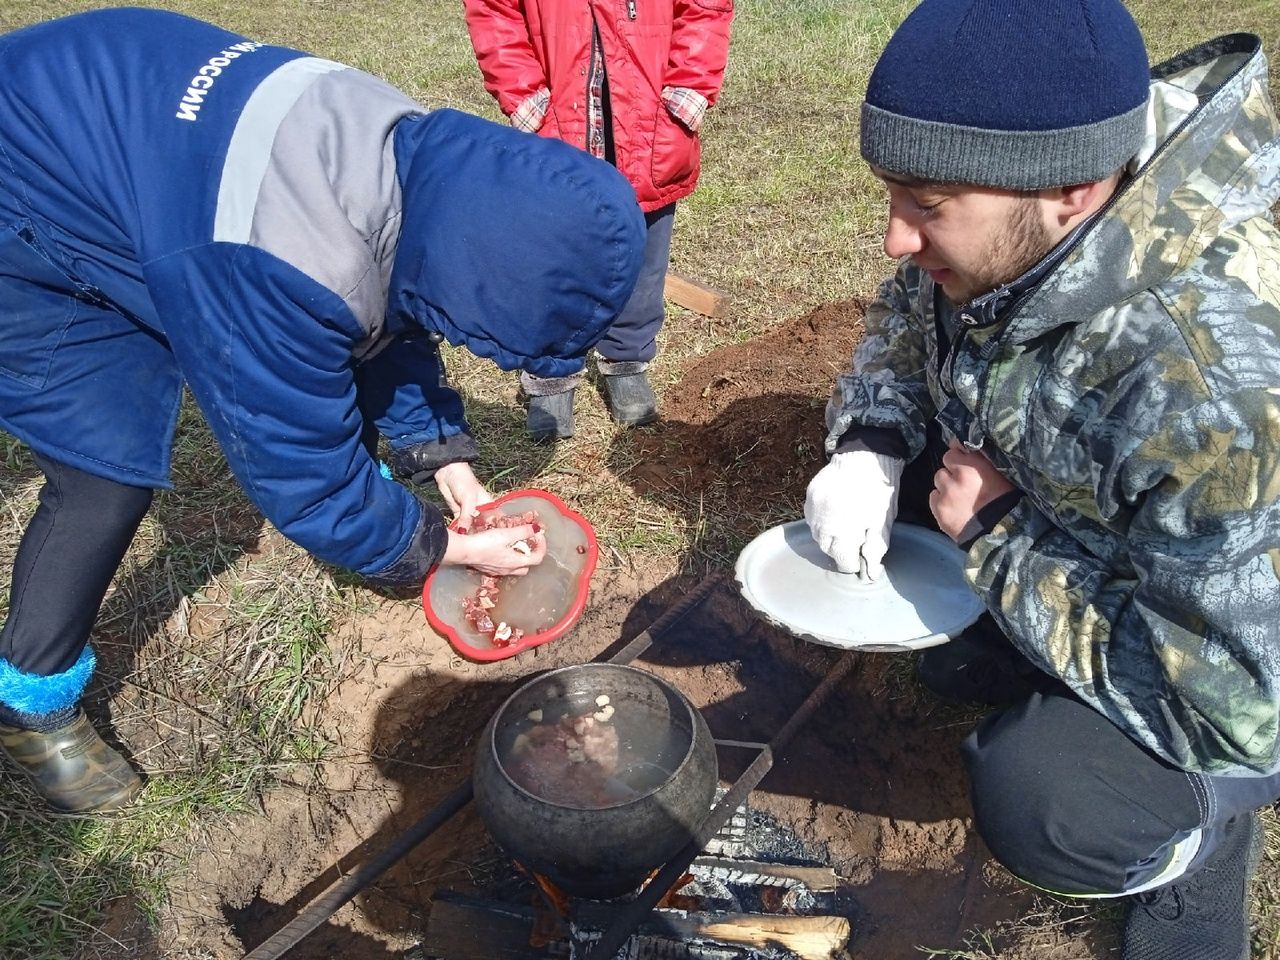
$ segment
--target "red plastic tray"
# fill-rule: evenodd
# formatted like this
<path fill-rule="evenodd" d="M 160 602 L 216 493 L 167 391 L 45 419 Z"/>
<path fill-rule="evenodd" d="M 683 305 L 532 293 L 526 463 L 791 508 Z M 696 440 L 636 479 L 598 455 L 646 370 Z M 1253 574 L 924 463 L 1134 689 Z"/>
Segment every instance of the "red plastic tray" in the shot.
<path fill-rule="evenodd" d="M 529 631 L 516 643 L 500 648 L 465 620 L 460 595 L 473 592 L 480 584 L 480 573 L 466 567 L 438 565 L 426 579 L 423 589 L 423 609 L 429 623 L 460 655 L 484 663 L 504 659 L 557 638 L 573 627 L 585 608 L 590 580 L 598 559 L 598 546 L 592 525 L 552 493 L 535 489 L 512 490 L 480 508 L 481 512 L 500 508 L 505 513 L 519 513 L 536 509 L 547 540 L 547 554 L 542 563 L 532 568 L 527 576 L 502 578 L 499 604 L 508 591 L 533 590 L 535 584 L 543 585 L 539 597 L 546 597 L 549 606 L 538 619 L 544 621 L 538 629 Z"/>

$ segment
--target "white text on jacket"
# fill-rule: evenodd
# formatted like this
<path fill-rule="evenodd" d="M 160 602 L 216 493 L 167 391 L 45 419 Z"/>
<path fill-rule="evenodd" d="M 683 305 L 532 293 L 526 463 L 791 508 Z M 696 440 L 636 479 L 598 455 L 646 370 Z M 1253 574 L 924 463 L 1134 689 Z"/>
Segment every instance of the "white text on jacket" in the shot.
<path fill-rule="evenodd" d="M 190 82 L 185 94 L 179 103 L 176 118 L 191 121 L 196 121 L 203 102 L 213 86 L 215 80 L 231 62 L 246 53 L 250 53 L 260 48 L 264 44 L 253 41 L 245 41 L 230 46 L 211 58 L 205 65 L 200 68 Z"/>

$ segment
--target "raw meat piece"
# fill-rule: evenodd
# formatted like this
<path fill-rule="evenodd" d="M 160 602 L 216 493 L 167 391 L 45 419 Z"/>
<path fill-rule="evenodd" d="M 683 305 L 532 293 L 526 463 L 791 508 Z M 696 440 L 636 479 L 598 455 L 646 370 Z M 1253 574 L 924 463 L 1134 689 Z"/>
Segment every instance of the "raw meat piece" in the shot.
<path fill-rule="evenodd" d="M 472 534 L 492 529 L 499 529 L 510 528 L 525 525 L 531 525 L 535 526 L 535 532 L 539 532 L 540 526 L 537 521 L 539 517 L 537 510 L 532 510 L 517 514 L 505 514 L 496 509 L 486 510 L 481 510 L 467 531 Z"/>
<path fill-rule="evenodd" d="M 517 643 L 524 637 L 526 631 L 503 622 L 495 622 L 489 613 L 496 605 L 501 578 L 482 574 L 480 584 L 475 593 L 463 599 L 463 610 L 466 620 L 480 633 L 486 636 L 495 647 L 504 648 Z M 537 511 L 532 510 L 517 514 L 504 514 L 499 510 L 480 511 L 466 534 L 470 535 L 492 529 L 503 529 L 532 524 L 536 533 L 540 531 Z M 531 549 L 527 541 L 519 541 L 515 546 L 524 546 L 523 553 L 528 553 Z"/>

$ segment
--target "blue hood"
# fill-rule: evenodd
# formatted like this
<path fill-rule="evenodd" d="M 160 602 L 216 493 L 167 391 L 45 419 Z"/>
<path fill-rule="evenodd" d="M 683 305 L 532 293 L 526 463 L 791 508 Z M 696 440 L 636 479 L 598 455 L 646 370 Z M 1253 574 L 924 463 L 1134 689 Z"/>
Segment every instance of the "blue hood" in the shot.
<path fill-rule="evenodd" d="M 642 263 L 645 238 L 644 221 L 632 187 L 616 169 L 576 148 L 450 109 L 403 119 L 396 130 L 396 154 L 403 195 L 402 232 L 391 277 L 387 318 L 410 319 L 508 370 L 522 369 L 541 377 L 562 377 L 581 369 L 586 352 L 603 336 L 631 295 Z"/>

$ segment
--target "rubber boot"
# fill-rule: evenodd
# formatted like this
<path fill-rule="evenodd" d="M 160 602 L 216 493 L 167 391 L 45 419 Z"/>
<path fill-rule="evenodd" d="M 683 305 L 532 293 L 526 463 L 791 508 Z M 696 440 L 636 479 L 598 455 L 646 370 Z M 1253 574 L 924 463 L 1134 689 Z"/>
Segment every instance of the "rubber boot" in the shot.
<path fill-rule="evenodd" d="M 640 426 L 652 423 L 657 419 L 657 400 L 645 371 L 624 374 L 609 374 L 602 376 L 608 406 L 613 419 L 624 426 Z"/>
<path fill-rule="evenodd" d="M 1222 845 L 1191 875 L 1150 892 L 1131 896 L 1125 920 L 1121 956 L 1123 960 L 1246 960 L 1249 956 L 1248 902 L 1249 882 L 1262 851 L 1261 826 L 1257 813 L 1250 813 L 1229 822 Z"/>
<path fill-rule="evenodd" d="M 560 439 L 566 439 L 574 436 L 574 416 L 573 411 L 575 390 L 571 389 L 563 392 L 528 397 L 526 429 L 529 436 L 537 442 L 548 442 Z"/>
<path fill-rule="evenodd" d="M 142 789 L 143 781 L 120 754 L 104 742 L 82 710 L 77 710 L 72 722 L 51 731 L 31 731 L 0 725 L 0 750 L 30 778 L 36 790 L 57 810 L 76 813 L 103 812 L 119 809 L 130 803 Z"/>

